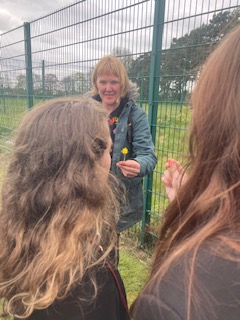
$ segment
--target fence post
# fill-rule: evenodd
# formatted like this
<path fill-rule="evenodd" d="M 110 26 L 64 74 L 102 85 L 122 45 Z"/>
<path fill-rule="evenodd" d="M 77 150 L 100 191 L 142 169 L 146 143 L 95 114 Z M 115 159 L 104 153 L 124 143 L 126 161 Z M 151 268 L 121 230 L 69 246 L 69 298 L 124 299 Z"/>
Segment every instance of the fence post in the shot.
<path fill-rule="evenodd" d="M 31 108 L 33 105 L 33 85 L 32 66 L 32 58 L 31 43 L 30 24 L 31 23 L 25 22 L 24 25 L 24 34 L 25 52 L 25 56 L 26 76 L 26 88 L 27 94 L 28 108 Z"/>
<path fill-rule="evenodd" d="M 45 62 L 46 61 L 42 60 L 42 99 L 45 100 Z"/>
<path fill-rule="evenodd" d="M 5 115 L 6 111 L 6 105 L 4 91 L 4 86 L 2 82 L 1 87 L 1 93 L 3 105 L 3 112 Z"/>
<path fill-rule="evenodd" d="M 157 118 L 158 106 L 159 94 L 160 72 L 161 61 L 162 47 L 162 38 L 164 25 L 165 5 L 165 0 L 155 0 L 154 24 L 153 29 L 152 47 L 151 58 L 150 70 L 149 93 L 149 100 L 148 119 L 150 126 L 153 142 L 155 146 L 156 139 L 156 132 Z M 154 173 L 150 173 L 144 180 L 144 213 L 142 222 L 141 241 L 141 245 L 144 245 L 145 239 L 146 223 L 150 223 L 150 217 L 149 213 L 151 210 L 152 190 L 153 174 Z"/>

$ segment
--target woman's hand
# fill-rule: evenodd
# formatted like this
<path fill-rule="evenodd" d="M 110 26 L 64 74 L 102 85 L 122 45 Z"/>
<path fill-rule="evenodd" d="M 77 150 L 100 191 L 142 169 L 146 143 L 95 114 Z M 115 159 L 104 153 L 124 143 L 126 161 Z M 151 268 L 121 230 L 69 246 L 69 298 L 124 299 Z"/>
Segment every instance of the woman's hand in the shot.
<path fill-rule="evenodd" d="M 168 195 L 170 201 L 174 200 L 176 196 L 178 190 L 181 184 L 182 185 L 186 180 L 186 175 L 184 170 L 180 163 L 174 159 L 169 159 L 165 165 L 166 170 L 163 175 L 161 179 L 165 186 L 167 195 Z"/>
<path fill-rule="evenodd" d="M 127 160 L 125 161 L 120 161 L 115 165 L 118 167 L 119 167 L 123 175 L 128 178 L 133 178 L 137 176 L 140 172 L 140 165 L 137 161 L 133 160 Z"/>

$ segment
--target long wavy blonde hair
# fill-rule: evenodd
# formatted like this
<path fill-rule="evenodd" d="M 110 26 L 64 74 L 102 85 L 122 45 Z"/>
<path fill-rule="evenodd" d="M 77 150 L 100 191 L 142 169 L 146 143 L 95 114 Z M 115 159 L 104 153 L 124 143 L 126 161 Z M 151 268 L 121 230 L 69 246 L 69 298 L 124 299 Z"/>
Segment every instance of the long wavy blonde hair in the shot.
<path fill-rule="evenodd" d="M 52 304 L 54 300 L 66 297 L 74 285 L 79 282 L 90 268 L 104 263 L 104 260 L 115 247 L 116 236 L 115 225 L 119 210 L 114 188 L 117 183 L 108 171 L 101 166 L 99 162 L 109 143 L 109 132 L 106 115 L 99 104 L 92 99 L 82 98 L 62 98 L 48 101 L 30 111 L 25 117 L 18 130 L 14 149 L 6 177 L 2 189 L 2 205 L 0 217 L 0 297 L 5 299 L 5 309 L 9 314 L 22 318 L 26 318 L 36 309 L 42 309 Z M 95 282 L 94 272 L 91 272 L 91 282 L 97 294 L 97 288 Z M 99 255 L 99 244 L 105 248 L 104 253 Z"/>
<path fill-rule="evenodd" d="M 190 152 L 189 173 L 188 179 L 180 189 L 175 200 L 171 202 L 166 211 L 158 242 L 155 248 L 150 277 L 142 293 L 153 291 L 157 282 L 161 282 L 163 278 L 172 266 L 176 265 L 177 261 L 187 253 L 189 258 L 186 272 L 188 289 L 187 296 L 187 319 L 191 319 L 191 310 L 193 303 L 197 303 L 197 292 L 193 291 L 194 285 L 195 265 L 198 252 L 202 245 L 208 241 L 214 254 L 218 255 L 227 259 L 239 261 L 240 249 L 239 233 L 240 229 L 240 28 L 239 26 L 231 32 L 211 55 L 203 66 L 192 97 L 192 117 L 189 148 Z M 132 313 L 136 305 L 136 301 L 132 308 Z M 207 319 L 211 318 L 210 312 Z"/>

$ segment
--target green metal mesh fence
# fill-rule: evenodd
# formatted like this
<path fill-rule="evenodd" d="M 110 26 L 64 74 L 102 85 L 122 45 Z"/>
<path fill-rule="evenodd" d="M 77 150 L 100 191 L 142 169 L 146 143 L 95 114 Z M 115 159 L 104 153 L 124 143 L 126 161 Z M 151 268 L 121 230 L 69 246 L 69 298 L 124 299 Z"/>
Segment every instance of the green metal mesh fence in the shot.
<path fill-rule="evenodd" d="M 168 202 L 165 192 L 165 188 L 161 181 L 161 177 L 164 170 L 164 166 L 168 158 L 175 158 L 184 164 L 187 160 L 186 156 L 188 147 L 188 141 L 187 130 L 191 115 L 191 107 L 189 103 L 189 98 L 197 76 L 202 65 L 207 57 L 213 50 L 226 33 L 235 26 L 240 23 L 240 12 L 239 1 L 166 1 L 164 21 L 163 39 L 161 48 L 159 89 L 158 93 L 155 97 L 157 100 L 157 117 L 153 122 L 156 126 L 155 147 L 158 153 L 158 157 L 159 161 L 153 175 L 153 183 L 151 191 L 152 198 L 151 207 L 150 233 L 154 232 L 154 226 L 159 224 L 159 217 L 161 217 Z"/>
<path fill-rule="evenodd" d="M 0 152 L 11 149 L 11 134 L 26 110 L 46 99 L 59 96 L 79 95 L 89 91 L 91 72 L 95 64 L 103 55 L 111 53 L 120 57 L 125 64 L 130 78 L 139 85 L 139 96 L 138 103 L 147 113 L 158 158 L 158 163 L 153 173 L 145 178 L 144 186 L 145 192 L 145 214 L 143 220 L 143 230 L 137 226 L 133 233 L 141 232 L 141 242 L 144 243 L 146 231 L 154 234 L 154 227 L 159 225 L 163 211 L 168 202 L 161 179 L 165 163 L 170 156 L 184 162 L 188 144 L 186 131 L 191 115 L 188 100 L 200 68 L 205 59 L 224 35 L 240 21 L 240 0 L 147 0 L 143 1 L 137 0 L 87 0 L 78 2 L 20 26 L 1 35 L 0 52 Z"/>

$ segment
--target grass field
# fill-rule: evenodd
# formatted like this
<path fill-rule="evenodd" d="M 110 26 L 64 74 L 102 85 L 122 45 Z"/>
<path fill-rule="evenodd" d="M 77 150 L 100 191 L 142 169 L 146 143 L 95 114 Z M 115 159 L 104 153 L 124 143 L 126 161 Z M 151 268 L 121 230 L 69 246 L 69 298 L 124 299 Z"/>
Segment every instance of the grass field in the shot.
<path fill-rule="evenodd" d="M 126 290 L 129 307 L 135 299 L 142 288 L 147 279 L 150 263 L 150 259 L 149 255 L 138 247 L 133 247 L 129 244 L 121 247 L 120 250 L 120 255 L 119 270 L 124 282 Z"/>

